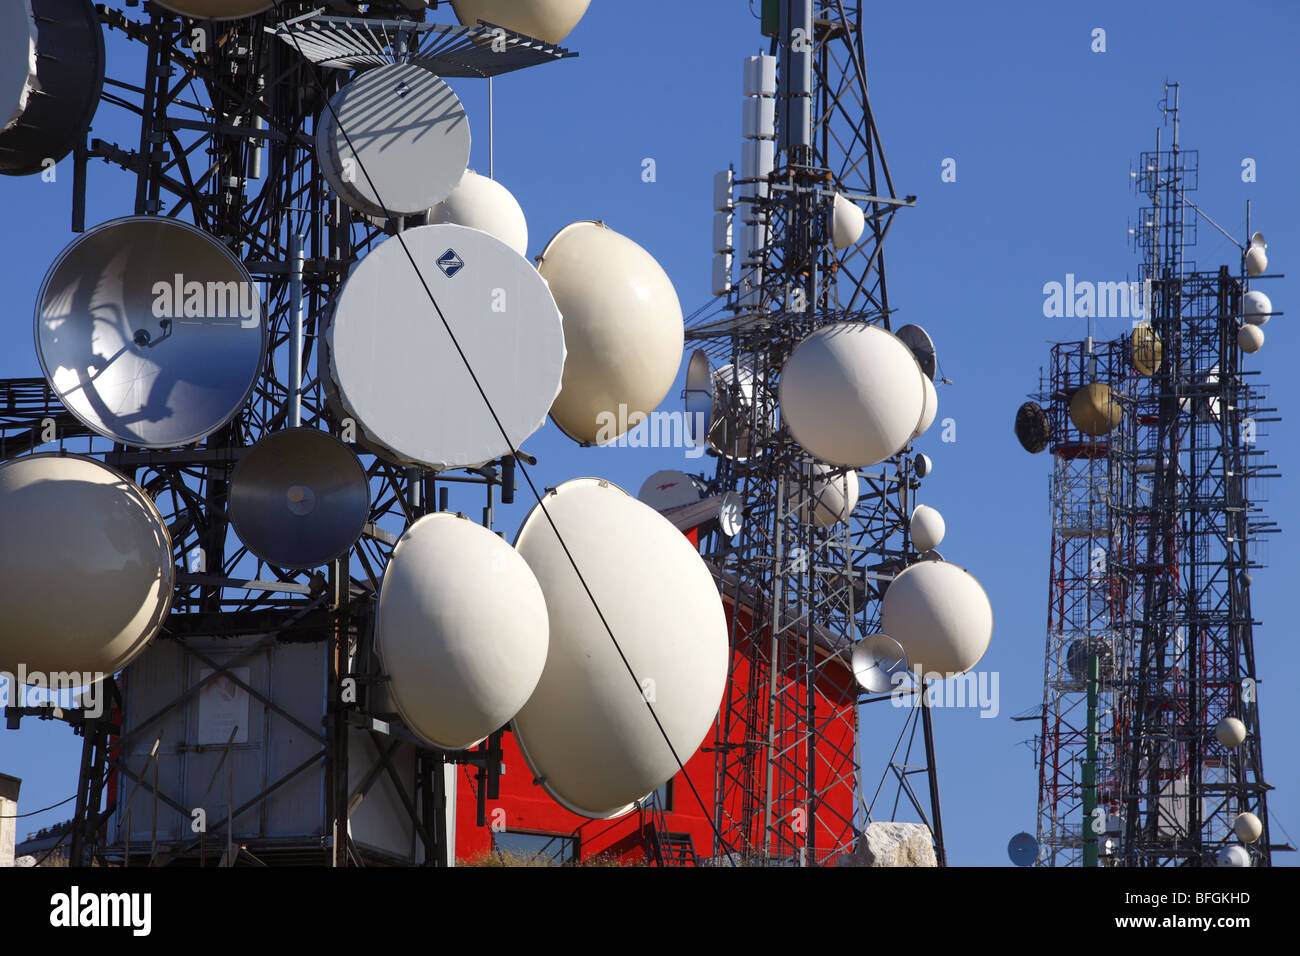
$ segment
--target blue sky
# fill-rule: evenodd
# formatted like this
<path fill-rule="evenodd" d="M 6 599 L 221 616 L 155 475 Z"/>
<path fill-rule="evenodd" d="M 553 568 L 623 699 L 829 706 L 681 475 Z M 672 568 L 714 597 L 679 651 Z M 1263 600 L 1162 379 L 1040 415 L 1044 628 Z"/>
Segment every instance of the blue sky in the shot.
<path fill-rule="evenodd" d="M 867 63 L 873 105 L 898 192 L 918 195 L 917 207 L 900 213 L 885 248 L 891 300 L 898 322 L 921 323 L 933 334 L 949 386 L 941 387 L 939 417 L 956 419 L 956 442 L 942 444 L 937 427 L 917 443 L 937 464 L 921 499 L 943 511 L 948 529 L 942 552 L 980 577 L 995 608 L 995 639 L 979 669 L 999 672 L 1000 714 L 985 720 L 973 709 L 939 711 L 936 726 L 950 863 L 1004 866 L 1008 838 L 1035 827 L 1037 779 L 1027 741 L 1035 726 L 1009 719 L 1041 703 L 1049 539 L 1048 458 L 1025 455 L 1011 432 L 1015 409 L 1036 386 L 1051 341 L 1086 335 L 1084 320 L 1043 318 L 1043 284 L 1066 277 L 1111 281 L 1137 277 L 1138 260 L 1125 231 L 1140 205 L 1130 188 L 1129 165 L 1154 144 L 1164 80 L 1182 83 L 1183 145 L 1200 150 L 1200 189 L 1194 201 L 1238 237 L 1250 199 L 1256 228 L 1268 235 L 1271 271 L 1300 275 L 1295 158 L 1300 152 L 1293 107 L 1300 88 L 1294 50 L 1300 7 L 1284 0 L 1234 7 L 1206 2 L 998 4 L 996 9 L 950 1 L 925 4 L 868 4 Z M 740 157 L 741 59 L 766 47 L 744 0 L 672 0 L 648 5 L 598 0 L 567 42 L 581 57 L 496 83 L 496 175 L 519 199 L 529 219 L 531 256 L 561 227 L 577 219 L 602 219 L 652 252 L 669 272 L 687 313 L 710 299 L 711 176 Z M 1253 587 L 1264 753 L 1276 840 L 1300 834 L 1300 776 L 1293 729 L 1300 723 L 1300 701 L 1286 690 L 1287 675 L 1300 671 L 1300 650 L 1288 623 L 1290 581 L 1300 572 L 1294 535 L 1300 534 L 1300 457 L 1288 420 L 1263 439 L 1283 477 L 1270 484 L 1269 512 L 1283 526 Z M 71 170 L 60 167 L 59 181 L 0 180 L 0 252 L 9 311 L 0 324 L 0 377 L 39 375 L 31 334 L 31 307 L 48 263 L 70 239 Z M 590 473 L 635 490 L 657 468 L 712 469 L 674 449 L 579 449 L 550 424 L 528 442 L 539 486 Z M 80 742 L 62 725 L 26 721 L 21 733 L 0 732 L 0 770 L 22 777 L 24 812 L 72 795 Z M 1300 410 L 1300 388 L 1285 357 L 1296 346 L 1289 315 L 1269 322 L 1265 348 L 1251 360 L 1285 419 Z M 91 169 L 90 224 L 131 212 L 131 179 L 97 162 Z M 475 131 L 474 166 L 487 170 L 486 85 L 455 80 Z M 1238 262 L 1233 245 L 1204 223 L 1193 256 L 1202 268 Z M 103 109 L 93 135 L 129 144 L 133 139 L 115 111 Z M 863 734 L 894 740 L 898 716 L 867 713 Z M 1291 312 L 1298 283 L 1291 277 L 1268 285 L 1275 309 Z M 110 70 L 119 74 L 139 58 L 115 37 L 109 44 Z M 521 502 L 498 512 L 498 528 L 512 538 L 528 506 Z M 67 817 L 67 807 L 20 822 L 20 834 Z M 1244 157 L 1257 160 L 1257 182 L 1241 182 Z M 1091 53 L 1093 29 L 1106 30 L 1106 53 Z M 956 182 L 940 182 L 944 159 L 956 159 Z M 643 159 L 656 160 L 657 181 L 642 182 Z M 679 408 L 680 379 L 662 407 Z M 1098 334 L 1120 334 L 1122 320 L 1101 327 Z M 1297 854 L 1278 854 L 1275 863 L 1295 866 Z"/>

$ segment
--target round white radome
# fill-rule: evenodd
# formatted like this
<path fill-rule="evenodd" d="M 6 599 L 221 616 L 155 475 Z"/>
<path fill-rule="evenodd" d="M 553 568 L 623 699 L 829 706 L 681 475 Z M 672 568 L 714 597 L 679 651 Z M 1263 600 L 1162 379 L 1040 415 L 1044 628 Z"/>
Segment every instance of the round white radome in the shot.
<path fill-rule="evenodd" d="M 1218 854 L 1217 863 L 1218 867 L 1233 868 L 1243 868 L 1250 867 L 1251 863 L 1250 853 L 1245 847 L 1238 844 L 1225 848 Z"/>
<path fill-rule="evenodd" d="M 845 249 L 853 245 L 860 239 L 865 227 L 865 215 L 860 207 L 837 192 L 833 200 L 832 223 L 832 242 L 836 249 Z"/>
<path fill-rule="evenodd" d="M 803 480 L 799 482 L 798 490 L 792 501 L 792 506 L 804 519 L 824 528 L 848 521 L 859 500 L 860 484 L 856 471 L 839 469 L 820 463 L 814 463 L 812 481 Z M 805 490 L 811 484 L 810 493 Z"/>
<path fill-rule="evenodd" d="M 1267 256 L 1264 246 L 1252 245 L 1247 251 L 1245 259 L 1247 274 L 1253 277 L 1263 274 L 1267 270 L 1268 262 Z"/>
<path fill-rule="evenodd" d="M 1250 290 L 1245 295 L 1243 301 L 1243 310 L 1246 321 L 1253 325 L 1262 325 L 1267 323 L 1273 310 L 1270 299 L 1264 292 L 1257 290 Z"/>
<path fill-rule="evenodd" d="M 1238 814 L 1233 823 L 1233 830 L 1237 837 L 1244 843 L 1253 843 L 1259 839 L 1263 831 L 1262 822 L 1256 814 L 1248 811 Z"/>
<path fill-rule="evenodd" d="M 919 552 L 926 552 L 938 547 L 942 541 L 946 532 L 946 524 L 940 512 L 931 506 L 920 504 L 913 509 L 909 522 L 909 529 L 914 549 Z"/>
<path fill-rule="evenodd" d="M 94 459 L 68 455 L 44 454 L 14 458 L 0 465 L 0 607 L 0 670 L 15 674 L 20 664 L 29 672 L 72 672 L 114 674 L 142 653 L 170 611 L 174 573 L 169 531 L 153 502 L 138 485 Z"/>
<path fill-rule="evenodd" d="M 1218 724 L 1215 731 L 1217 740 L 1225 747 L 1233 749 L 1240 747 L 1247 737 L 1247 729 L 1244 723 L 1238 718 L 1230 716 L 1222 719 Z"/>
<path fill-rule="evenodd" d="M 533 694 L 514 720 L 516 738 L 535 779 L 566 809 L 590 818 L 607 819 L 622 815 L 680 770 L 648 707 L 648 700 L 683 763 L 697 750 L 716 717 L 728 675 L 728 630 L 719 592 L 710 571 L 685 536 L 657 512 L 604 480 L 584 478 L 567 481 L 542 499 L 525 520 L 515 545 L 542 585 L 550 618 L 550 645 L 543 674 Z M 552 521 L 581 575 L 580 579 L 551 526 Z"/>
<path fill-rule="evenodd" d="M 930 378 L 922 373 L 921 377 L 925 396 L 922 414 L 912 435 L 909 440 L 914 440 L 926 432 L 933 423 L 937 414 L 938 398 L 936 389 Z"/>
<path fill-rule="evenodd" d="M 989 599 L 978 581 L 964 569 L 948 562 L 922 561 L 905 569 L 889 584 L 882 603 L 881 630 L 897 640 L 906 652 L 912 669 L 950 677 L 973 669 L 987 650 L 992 637 L 993 615 Z"/>
<path fill-rule="evenodd" d="M 467 26 L 476 26 L 480 20 L 554 44 L 559 44 L 576 26 L 588 9 L 591 0 L 452 0 L 452 5 L 461 23 Z"/>
<path fill-rule="evenodd" d="M 1237 339 L 1238 344 L 1242 351 L 1251 354 L 1258 352 L 1262 347 L 1265 341 L 1265 334 L 1260 326 L 1251 324 L 1245 324 L 1238 330 Z"/>
<path fill-rule="evenodd" d="M 779 386 L 779 399 L 785 421 L 796 440 L 814 457 L 826 463 L 849 467 L 865 467 L 886 460 L 906 445 L 921 420 L 925 404 L 924 376 L 910 350 L 897 337 L 877 326 L 854 322 L 828 324 L 810 334 L 798 345 L 785 364 Z"/>
<path fill-rule="evenodd" d="M 598 222 L 581 221 L 566 226 L 548 244 L 539 259 L 538 271 L 546 280 L 563 317 L 563 329 L 567 350 L 561 390 L 551 407 L 551 417 L 563 432 L 578 442 L 592 444 L 610 442 L 655 409 L 671 389 L 683 357 L 684 325 L 680 302 L 670 279 L 652 255 L 628 238 Z"/>
<path fill-rule="evenodd" d="M 510 191 L 493 179 L 468 169 L 458 184 L 443 201 L 429 210 L 429 223 L 451 223 L 481 230 L 496 237 L 523 256 L 527 254 L 528 232 L 527 222 L 522 209 Z"/>
<path fill-rule="evenodd" d="M 419 518 L 400 538 L 384 573 L 375 624 L 376 641 L 394 704 L 411 731 L 432 746 L 449 749 L 469 748 L 512 720 L 536 687 L 548 655 L 548 614 L 542 590 L 525 560 L 505 541 L 486 528 L 460 516 L 443 511 Z"/>
<path fill-rule="evenodd" d="M 698 478 L 677 470 L 670 469 L 657 471 L 648 477 L 642 485 L 637 496 L 638 500 L 660 512 L 696 503 L 702 499 L 705 493 L 704 483 Z"/>

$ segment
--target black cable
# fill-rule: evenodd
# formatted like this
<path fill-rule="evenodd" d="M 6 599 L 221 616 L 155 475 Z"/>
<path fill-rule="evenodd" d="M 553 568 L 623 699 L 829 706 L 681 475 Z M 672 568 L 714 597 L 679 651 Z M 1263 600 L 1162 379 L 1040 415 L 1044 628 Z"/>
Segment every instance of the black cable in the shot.
<path fill-rule="evenodd" d="M 14 815 L 0 815 L 0 819 L 19 819 L 40 814 L 56 808 L 76 799 L 76 793 L 74 795 L 58 803 L 41 809 Z"/>
<path fill-rule="evenodd" d="M 503 439 L 516 457 L 517 466 L 567 558 L 640 695 L 642 686 L 559 531 L 525 465 L 517 456 L 518 448 L 506 431 L 413 256 L 404 240 L 402 231 L 394 234 L 459 356 Z M 726 851 L 731 865 L 736 866 L 731 857 L 733 851 L 723 838 L 710 808 L 705 804 L 651 703 L 641 694 L 647 708 L 698 804 L 709 822 L 719 846 Z M 365 167 L 338 115 L 317 71 L 314 67 L 309 72 L 347 146 L 379 205 L 389 220 L 394 219 Z M 286 30 L 299 54 L 309 62 L 292 30 Z M 276 10 L 280 12 L 281 0 L 273 0 Z"/>

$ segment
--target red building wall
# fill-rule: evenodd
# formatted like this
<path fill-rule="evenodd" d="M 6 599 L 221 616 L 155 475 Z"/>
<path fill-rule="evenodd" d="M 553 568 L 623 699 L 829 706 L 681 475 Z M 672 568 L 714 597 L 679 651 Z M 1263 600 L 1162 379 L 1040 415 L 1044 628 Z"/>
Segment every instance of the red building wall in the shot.
<path fill-rule="evenodd" d="M 458 861 L 470 862 L 493 851 L 493 830 L 571 836 L 576 840 L 578 858 L 583 861 L 606 854 L 627 863 L 645 862 L 647 855 L 642 829 L 642 815 L 635 811 L 613 820 L 590 820 L 561 808 L 534 779 L 511 734 L 506 732 L 502 741 L 504 772 L 499 781 L 499 799 L 486 801 L 484 826 L 477 825 L 476 768 L 462 765 L 457 783 L 456 854 Z M 699 857 L 716 856 L 714 831 L 711 820 L 715 803 L 715 745 L 717 725 L 716 718 L 700 748 L 686 761 L 685 772 L 673 777 L 670 809 L 664 814 L 668 831 L 690 834 Z M 817 779 L 825 812 L 817 815 L 816 845 L 833 846 L 844 839 L 844 820 L 853 820 L 855 779 L 850 766 L 818 756 Z M 855 755 L 854 722 L 851 710 L 857 708 L 849 671 L 832 663 L 825 669 L 825 687 L 819 696 L 818 723 L 824 723 L 825 752 L 840 751 Z M 746 655 L 734 652 L 727 694 L 744 693 L 750 678 Z M 743 611 L 737 644 L 743 648 L 749 616 Z M 732 724 L 732 742 L 742 741 L 745 729 Z M 687 776 L 704 803 L 702 807 L 692 793 Z M 726 605 L 729 626 L 733 607 Z M 737 816 L 739 807 L 728 807 L 730 813 Z M 754 636 L 764 641 L 764 630 Z"/>

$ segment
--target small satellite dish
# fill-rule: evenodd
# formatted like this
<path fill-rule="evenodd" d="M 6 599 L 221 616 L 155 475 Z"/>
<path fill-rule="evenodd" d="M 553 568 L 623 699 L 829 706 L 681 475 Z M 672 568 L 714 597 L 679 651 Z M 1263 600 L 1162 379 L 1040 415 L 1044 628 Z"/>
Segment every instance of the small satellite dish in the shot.
<path fill-rule="evenodd" d="M 148 448 L 167 448 L 195 443 L 230 421 L 246 401 L 262 371 L 267 333 L 258 292 L 238 257 L 208 233 L 170 218 L 130 217 L 106 222 L 83 233 L 63 250 L 48 272 L 38 296 L 35 317 L 37 353 L 46 377 L 65 407 L 94 432 L 123 444 Z"/>
<path fill-rule="evenodd" d="M 717 453 L 738 462 L 747 461 L 755 452 L 757 445 L 771 433 L 774 411 L 770 395 L 764 387 L 756 383 L 754 372 L 743 365 L 728 364 L 714 372 L 713 389 L 713 402 L 709 435 L 709 444 Z"/>
<path fill-rule="evenodd" d="M 854 647 L 851 656 L 851 667 L 856 681 L 867 693 L 889 693 L 896 685 L 896 675 L 905 674 L 909 671 L 908 658 L 901 645 L 894 639 L 884 634 L 874 634 L 866 637 Z"/>
<path fill-rule="evenodd" d="M 1247 727 L 1240 719 L 1233 716 L 1226 716 L 1216 726 L 1216 737 L 1223 746 L 1230 749 L 1235 749 L 1241 746 L 1246 740 L 1248 733 Z"/>
<path fill-rule="evenodd" d="M 914 547 L 919 552 L 930 552 L 941 543 L 946 533 L 946 524 L 942 515 L 937 509 L 920 503 L 913 510 L 909 519 L 909 529 Z"/>
<path fill-rule="evenodd" d="M 1031 401 L 1023 404 L 1017 411 L 1014 427 L 1016 437 L 1025 449 L 1033 455 L 1044 451 L 1051 439 L 1051 429 L 1050 422 L 1044 410 L 1036 403 Z"/>
<path fill-rule="evenodd" d="M 913 468 L 915 473 L 918 478 L 924 478 L 933 472 L 933 463 L 929 456 L 922 454 L 917 454 L 913 459 Z"/>
<path fill-rule="evenodd" d="M 724 536 L 731 539 L 738 535 L 742 529 L 744 517 L 744 503 L 738 492 L 728 491 L 722 495 L 718 516 L 719 528 Z"/>
<path fill-rule="evenodd" d="M 1039 844 L 1033 836 L 1025 832 L 1021 832 L 1012 837 L 1008 845 L 1008 854 L 1012 862 L 1017 866 L 1026 867 L 1031 866 L 1037 861 L 1039 854 Z"/>
<path fill-rule="evenodd" d="M 832 241 L 835 248 L 840 250 L 847 249 L 858 241 L 865 229 L 865 215 L 860 206 L 836 192 L 833 200 L 832 219 Z"/>
<path fill-rule="evenodd" d="M 275 5 L 274 0 L 152 0 L 160 6 L 179 14 L 198 20 L 221 20 L 244 19 L 265 11 Z"/>
<path fill-rule="evenodd" d="M 1252 277 L 1262 275 L 1268 268 L 1268 259 L 1264 246 L 1250 246 L 1245 255 L 1245 262 L 1247 274 Z"/>
<path fill-rule="evenodd" d="M 1249 290 L 1243 298 L 1243 309 L 1245 321 L 1253 325 L 1262 325 L 1268 322 L 1273 310 L 1269 297 L 1263 292 L 1259 290 Z"/>
<path fill-rule="evenodd" d="M 1251 866 L 1251 858 L 1248 849 L 1238 843 L 1220 850 L 1216 860 L 1217 866 L 1228 868 L 1247 868 Z"/>
<path fill-rule="evenodd" d="M 703 498 L 706 490 L 701 480 L 695 477 L 676 470 L 662 470 L 656 472 L 647 478 L 637 495 L 638 499 L 660 512 L 698 502 Z"/>
<path fill-rule="evenodd" d="M 1250 354 L 1258 352 L 1263 346 L 1265 339 L 1265 334 L 1260 326 L 1249 324 L 1245 324 L 1238 329 L 1237 340 L 1239 347 L 1244 352 Z"/>
<path fill-rule="evenodd" d="M 712 421 L 714 402 L 714 374 L 709 358 L 704 351 L 696 349 L 691 354 L 687 367 L 684 396 L 684 404 L 687 417 L 687 431 L 693 446 L 698 447 L 706 443 Z"/>
<path fill-rule="evenodd" d="M 499 239 L 478 230 L 448 223 L 406 229 L 400 237 L 421 270 L 417 275 L 397 237 L 384 240 L 359 262 L 339 295 L 325 338 L 332 400 L 358 424 L 359 438 L 389 460 L 441 470 L 479 464 L 509 454 L 541 427 L 560 386 L 565 361 L 565 343 L 560 314 L 545 282 L 525 259 Z M 497 416 L 494 420 L 466 366 L 467 361 Z M 429 291 L 438 304 L 447 326 L 433 309 Z M 451 344 L 449 325 L 465 358 Z M 515 448 L 502 436 L 498 420 Z"/>
<path fill-rule="evenodd" d="M 367 474 L 354 454 L 333 436 L 313 429 L 303 428 L 270 433 L 258 441 L 242 458 L 233 473 L 228 508 L 237 535 L 252 552 L 276 567 L 298 569 L 324 565 L 350 548 L 361 535 L 369 514 L 370 497 Z"/>
<path fill-rule="evenodd" d="M 1110 640 L 1102 636 L 1080 638 L 1071 642 L 1066 649 L 1066 667 L 1070 675 L 1077 681 L 1086 681 L 1088 677 L 1088 663 L 1091 652 L 1095 650 L 1099 661 L 1099 678 L 1104 681 L 1114 680 L 1116 673 L 1116 664 L 1113 646 Z"/>
<path fill-rule="evenodd" d="M 471 137 L 468 120 L 461 102 L 446 83 L 423 68 L 409 64 L 391 64 L 368 70 L 336 93 L 318 119 L 315 137 L 316 154 L 323 174 L 344 204 L 374 217 L 421 215 L 448 197 L 463 178 L 469 162 Z"/>
<path fill-rule="evenodd" d="M 1254 247 L 1267 248 L 1267 243 L 1265 240 L 1265 236 L 1260 232 L 1256 232 L 1251 235 L 1249 246 Z"/>
<path fill-rule="evenodd" d="M 909 324 L 903 326 L 896 330 L 895 334 L 910 350 L 920 366 L 922 371 L 932 382 L 936 380 L 937 372 L 937 353 L 931 337 L 920 325 Z"/>
<path fill-rule="evenodd" d="M 1152 376 L 1159 370 L 1163 355 L 1163 343 L 1154 329 L 1149 325 L 1141 325 L 1134 328 L 1130 341 L 1131 360 L 1136 370 L 1143 375 Z"/>
<path fill-rule="evenodd" d="M 945 560 L 940 552 L 932 548 L 922 553 L 918 557 L 919 561 L 943 562 Z"/>
<path fill-rule="evenodd" d="M 42 172 L 62 159 L 83 139 L 97 108 L 104 78 L 105 56 L 102 29 L 91 0 L 10 0 L 0 6 L 0 174 L 27 175 Z"/>
<path fill-rule="evenodd" d="M 467 170 L 459 183 L 445 199 L 429 211 L 428 223 L 450 223 L 479 229 L 497 237 L 523 256 L 527 254 L 528 231 L 526 218 L 517 200 L 504 186 L 489 177 L 479 175 L 473 170 Z"/>

